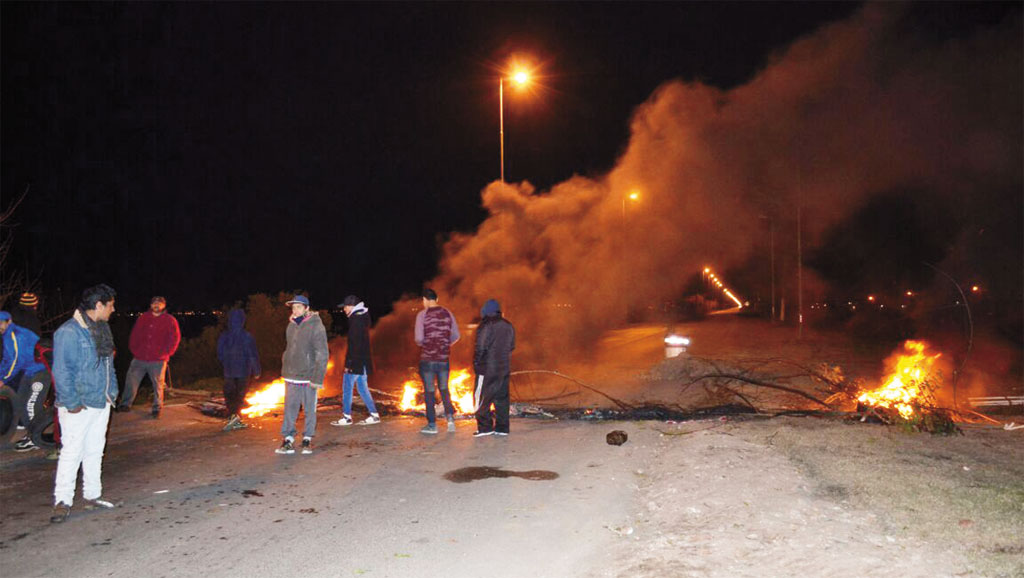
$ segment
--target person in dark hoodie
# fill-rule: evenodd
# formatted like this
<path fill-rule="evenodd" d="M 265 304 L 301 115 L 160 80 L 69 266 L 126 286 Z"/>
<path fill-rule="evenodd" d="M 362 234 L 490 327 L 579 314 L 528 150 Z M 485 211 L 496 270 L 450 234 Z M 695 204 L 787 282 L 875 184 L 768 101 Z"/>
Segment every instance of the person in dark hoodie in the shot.
<path fill-rule="evenodd" d="M 513 325 L 503 318 L 499 303 L 493 299 L 489 299 L 481 309 L 482 320 L 477 328 L 473 363 L 477 378 L 474 396 L 476 410 L 477 430 L 473 437 L 481 437 L 491 435 L 507 436 L 509 432 L 510 404 L 509 386 L 510 372 L 510 354 L 515 348 L 515 331 Z"/>
<path fill-rule="evenodd" d="M 261 368 L 258 352 L 254 338 L 244 328 L 246 317 L 244 310 L 235 308 L 228 313 L 228 327 L 219 337 L 217 347 L 217 355 L 224 369 L 224 381 L 223 390 L 229 418 L 222 431 L 230 431 L 247 427 L 239 414 L 249 387 L 250 380 L 260 376 Z"/>
<path fill-rule="evenodd" d="M 349 327 L 347 337 L 347 346 L 343 382 L 343 417 L 330 424 L 336 426 L 347 426 L 353 423 L 351 411 L 353 386 L 357 385 L 359 393 L 370 415 L 359 424 L 368 425 L 380 423 L 380 418 L 368 387 L 368 376 L 373 370 L 369 331 L 371 322 L 368 309 L 355 295 L 348 295 L 340 305 L 348 318 Z"/>
<path fill-rule="evenodd" d="M 304 429 L 301 454 L 313 453 L 312 440 L 316 429 L 317 391 L 323 388 L 329 357 L 329 352 L 325 328 L 319 314 L 310 310 L 308 297 L 297 294 L 287 305 L 291 306 L 292 312 L 286 331 L 286 347 L 282 360 L 282 377 L 286 385 L 284 416 L 282 427 L 283 443 L 275 452 L 281 454 L 294 454 L 294 437 L 296 433 L 296 421 L 300 407 L 304 412 Z"/>

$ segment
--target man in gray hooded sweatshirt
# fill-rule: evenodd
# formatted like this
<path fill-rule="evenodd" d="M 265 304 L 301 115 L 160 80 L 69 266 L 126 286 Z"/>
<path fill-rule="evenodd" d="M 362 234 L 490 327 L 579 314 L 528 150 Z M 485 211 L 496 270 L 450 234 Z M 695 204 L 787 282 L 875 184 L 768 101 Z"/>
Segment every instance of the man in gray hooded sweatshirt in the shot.
<path fill-rule="evenodd" d="M 328 364 L 329 354 L 326 331 L 319 314 L 310 310 L 308 297 L 297 295 L 287 303 L 293 310 L 286 331 L 286 349 L 283 355 L 282 374 L 286 387 L 284 417 L 282 427 L 283 443 L 275 452 L 281 454 L 295 454 L 294 437 L 296 433 L 296 420 L 301 406 L 305 414 L 303 439 L 300 451 L 304 454 L 312 454 L 312 439 L 315 433 L 317 393 L 323 386 Z"/>

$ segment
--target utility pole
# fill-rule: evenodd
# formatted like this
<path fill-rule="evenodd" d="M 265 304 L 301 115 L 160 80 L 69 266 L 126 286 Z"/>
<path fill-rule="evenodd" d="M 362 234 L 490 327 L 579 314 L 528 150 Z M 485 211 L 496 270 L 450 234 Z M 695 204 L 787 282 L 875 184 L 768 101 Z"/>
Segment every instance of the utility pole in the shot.
<path fill-rule="evenodd" d="M 797 178 L 798 176 L 797 207 L 797 266 L 798 288 L 798 339 L 802 339 L 802 336 L 804 320 L 802 304 L 802 182 L 800 166 L 798 164 Z"/>

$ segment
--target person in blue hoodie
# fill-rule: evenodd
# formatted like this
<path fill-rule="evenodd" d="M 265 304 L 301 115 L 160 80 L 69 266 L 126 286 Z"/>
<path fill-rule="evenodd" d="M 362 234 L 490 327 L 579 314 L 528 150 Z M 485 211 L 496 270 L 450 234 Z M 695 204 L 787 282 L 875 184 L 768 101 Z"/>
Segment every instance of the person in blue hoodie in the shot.
<path fill-rule="evenodd" d="M 251 379 L 258 379 L 261 373 L 261 367 L 258 352 L 254 338 L 244 327 L 246 318 L 245 311 L 235 308 L 228 313 L 228 328 L 218 337 L 217 354 L 224 370 L 224 381 L 223 390 L 229 418 L 222 431 L 230 431 L 247 427 L 241 418 L 240 413 Z"/>
<path fill-rule="evenodd" d="M 42 410 L 50 385 L 50 377 L 44 365 L 35 359 L 35 347 L 39 336 L 32 331 L 14 323 L 11 314 L 6 311 L 0 311 L 0 334 L 2 334 L 2 360 L 0 360 L 0 387 L 11 400 L 18 420 L 22 427 L 28 428 L 31 422 Z M 39 449 L 32 441 L 31 435 L 27 435 L 15 444 L 15 450 L 21 452 Z"/>

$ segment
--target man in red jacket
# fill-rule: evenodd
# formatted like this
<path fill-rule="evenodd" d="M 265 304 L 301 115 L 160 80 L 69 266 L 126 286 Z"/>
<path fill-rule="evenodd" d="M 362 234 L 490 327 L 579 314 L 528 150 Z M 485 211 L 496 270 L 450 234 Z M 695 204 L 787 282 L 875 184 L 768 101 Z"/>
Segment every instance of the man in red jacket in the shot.
<path fill-rule="evenodd" d="M 165 374 L 168 360 L 177 350 L 180 340 L 180 332 L 178 323 L 172 315 L 166 312 L 166 300 L 158 296 L 152 298 L 149 311 L 140 315 L 131 332 L 130 339 L 130 349 L 134 357 L 127 372 L 126 385 L 118 411 L 123 412 L 130 410 L 142 379 L 148 374 L 153 385 L 154 393 L 151 417 L 158 418 L 163 405 Z"/>

